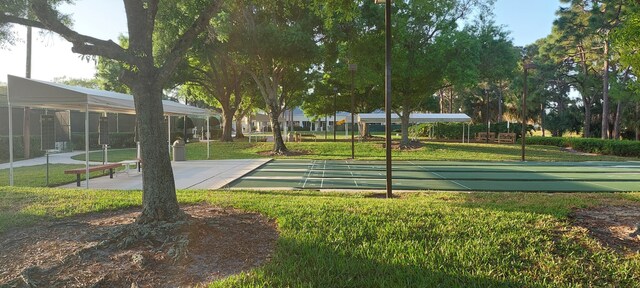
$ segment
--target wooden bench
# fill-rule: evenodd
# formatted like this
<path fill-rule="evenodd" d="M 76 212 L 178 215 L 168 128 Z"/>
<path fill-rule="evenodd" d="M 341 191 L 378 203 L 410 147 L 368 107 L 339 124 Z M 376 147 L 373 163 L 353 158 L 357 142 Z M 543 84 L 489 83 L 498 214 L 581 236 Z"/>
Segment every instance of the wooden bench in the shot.
<path fill-rule="evenodd" d="M 484 132 L 478 132 L 476 135 L 476 141 L 481 142 L 486 142 L 487 140 L 490 142 L 494 142 L 496 138 L 495 137 L 495 133 L 491 132 L 490 133 Z"/>
<path fill-rule="evenodd" d="M 109 170 L 110 179 L 111 178 L 113 178 L 113 169 L 119 167 L 123 164 L 119 163 L 112 163 L 110 164 L 100 165 L 94 166 L 90 166 L 88 170 L 89 172 L 100 171 Z M 80 168 L 76 169 L 65 170 L 63 174 L 76 174 L 77 178 L 76 180 L 77 186 L 78 187 L 80 187 L 80 183 L 81 181 L 80 176 L 81 174 L 85 174 L 87 172 L 86 168 Z"/>
<path fill-rule="evenodd" d="M 316 135 L 312 134 L 299 134 L 300 136 L 300 141 L 304 140 L 305 139 L 313 139 L 313 141 L 316 141 Z"/>
<path fill-rule="evenodd" d="M 497 142 L 500 143 L 515 143 L 516 138 L 516 134 L 514 133 L 499 133 L 498 135 Z"/>

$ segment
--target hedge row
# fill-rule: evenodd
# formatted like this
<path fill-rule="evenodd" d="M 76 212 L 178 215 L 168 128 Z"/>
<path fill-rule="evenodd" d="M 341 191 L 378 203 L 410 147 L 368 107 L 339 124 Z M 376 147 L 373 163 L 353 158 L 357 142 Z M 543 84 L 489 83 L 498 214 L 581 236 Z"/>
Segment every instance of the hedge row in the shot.
<path fill-rule="evenodd" d="M 412 138 L 431 136 L 437 139 L 461 139 L 464 126 L 465 132 L 469 131 L 472 139 L 477 132 L 487 132 L 487 126 L 484 124 L 472 124 L 468 129 L 466 123 L 426 123 L 424 124 L 414 125 L 410 127 L 409 132 Z M 495 124 L 491 124 L 490 128 L 490 132 L 499 133 L 516 133 L 516 137 L 520 138 L 521 130 L 521 124 L 517 123 L 510 123 L 507 128 L 507 121 Z M 534 129 L 530 124 L 527 128 L 529 133 Z"/>
<path fill-rule="evenodd" d="M 14 155 L 14 159 L 20 159 L 24 157 L 24 153 L 23 136 L 14 136 L 13 147 Z M 2 136 L 0 139 L 0 162 L 5 162 L 9 161 L 9 137 Z M 30 151 L 31 157 L 38 157 L 44 155 L 44 151 L 40 151 L 40 136 L 31 136 L 31 142 Z"/>
<path fill-rule="evenodd" d="M 540 137 L 539 136 L 526 138 L 527 144 L 536 145 L 545 145 L 563 147 L 570 147 L 577 151 L 588 153 L 593 153 L 629 157 L 640 157 L 640 141 L 600 139 L 594 138 L 582 138 L 560 137 Z"/>
<path fill-rule="evenodd" d="M 125 133 L 110 133 L 109 138 L 110 142 L 109 147 L 114 148 L 133 148 L 137 146 L 134 140 L 135 134 L 132 132 L 127 132 Z M 85 133 L 73 133 L 71 138 L 72 140 L 73 149 L 77 149 L 84 150 L 85 144 Z M 99 149 L 102 147 L 98 143 L 98 139 L 99 133 L 95 132 L 89 134 L 89 145 L 90 149 Z"/>

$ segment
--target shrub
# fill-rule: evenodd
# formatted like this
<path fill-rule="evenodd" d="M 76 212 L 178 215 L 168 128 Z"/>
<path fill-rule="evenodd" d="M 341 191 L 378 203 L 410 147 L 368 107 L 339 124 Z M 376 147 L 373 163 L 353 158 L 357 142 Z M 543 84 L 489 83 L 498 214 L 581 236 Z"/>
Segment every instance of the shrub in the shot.
<path fill-rule="evenodd" d="M 527 137 L 527 144 L 536 145 L 545 145 L 563 147 L 571 147 L 577 151 L 589 153 L 595 153 L 627 157 L 640 157 L 640 142 L 636 141 L 589 138 L 549 137 Z"/>
<path fill-rule="evenodd" d="M 431 131 L 433 131 L 433 137 L 437 139 L 461 139 L 463 126 L 464 125 L 465 132 L 469 131 L 472 139 L 477 132 L 486 132 L 488 127 L 484 124 L 472 124 L 468 129 L 466 123 L 425 123 L 423 124 L 414 125 L 409 128 L 409 133 L 412 138 L 431 136 Z M 503 122 L 491 125 L 491 132 L 498 133 L 508 133 L 506 132 L 516 133 L 517 138 L 520 138 L 521 130 L 521 126 L 519 123 L 509 124 L 509 128 L 507 128 L 507 122 Z M 533 127 L 529 125 L 527 128 L 530 133 L 533 129 Z"/>
<path fill-rule="evenodd" d="M 10 157 L 9 152 L 9 137 L 3 136 L 0 139 L 0 162 L 8 162 Z M 20 134 L 19 136 L 13 136 L 14 140 L 13 143 L 14 159 L 19 159 L 23 158 L 24 152 L 23 138 Z M 30 143 L 31 141 L 30 153 L 31 157 L 36 157 L 43 156 L 46 152 L 40 150 L 40 138 L 39 134 L 38 136 L 31 136 Z"/>

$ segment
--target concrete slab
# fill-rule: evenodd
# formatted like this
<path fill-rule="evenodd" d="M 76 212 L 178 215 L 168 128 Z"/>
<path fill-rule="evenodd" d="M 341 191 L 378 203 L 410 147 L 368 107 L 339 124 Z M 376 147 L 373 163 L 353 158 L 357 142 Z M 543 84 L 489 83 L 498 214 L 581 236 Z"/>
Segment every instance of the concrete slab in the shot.
<path fill-rule="evenodd" d="M 272 159 L 239 159 L 237 160 L 206 160 L 190 161 L 172 162 L 176 189 L 220 189 L 225 187 L 230 183 L 257 168 L 270 161 Z M 110 179 L 109 176 L 90 179 L 89 188 L 94 189 L 117 190 L 142 190 L 142 173 L 145 171 L 143 166 L 143 172 L 139 173 L 135 170 L 128 173 L 121 172 L 114 174 L 114 179 Z M 59 186 L 62 188 L 77 188 L 75 182 L 67 185 Z M 82 181 L 81 187 L 85 187 L 85 181 Z"/>

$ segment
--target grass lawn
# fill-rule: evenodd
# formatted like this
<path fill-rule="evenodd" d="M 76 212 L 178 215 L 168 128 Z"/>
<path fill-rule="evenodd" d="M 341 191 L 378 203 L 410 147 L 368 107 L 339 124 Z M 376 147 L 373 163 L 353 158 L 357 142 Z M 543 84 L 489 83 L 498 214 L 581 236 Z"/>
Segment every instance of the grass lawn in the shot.
<path fill-rule="evenodd" d="M 38 166 L 18 167 L 14 168 L 14 186 L 33 187 L 46 187 L 46 165 L 36 165 Z M 72 164 L 49 164 L 49 187 L 53 187 L 75 182 L 76 178 L 76 174 L 64 174 L 65 170 L 80 168 L 85 167 L 84 165 Z M 0 186 L 9 186 L 9 169 L 0 169 Z M 102 171 L 90 172 L 91 178 L 97 177 L 103 175 Z M 80 176 L 83 181 L 85 178 L 84 174 Z"/>
<path fill-rule="evenodd" d="M 248 273 L 234 276 L 211 285 L 215 287 L 385 287 L 485 287 L 504 286 L 527 287 L 588 286 L 640 287 L 640 256 L 636 254 L 624 256 L 602 246 L 584 230 L 570 226 L 567 217 L 572 208 L 594 205 L 638 205 L 640 194 L 572 194 L 500 193 L 424 193 L 408 194 L 393 200 L 366 198 L 364 194 L 344 194 L 309 192 L 276 192 L 178 191 L 178 200 L 185 204 L 203 202 L 258 212 L 277 221 L 280 236 L 275 253 L 269 263 Z M 140 205 L 141 192 L 18 188 L 0 187 L 0 232 L 49 219 Z"/>
<path fill-rule="evenodd" d="M 492 161 L 521 161 L 521 146 L 517 144 L 451 143 L 435 142 L 423 142 L 425 146 L 414 150 L 392 150 L 392 156 L 394 160 Z M 288 149 L 306 151 L 307 155 L 278 157 L 282 158 L 327 159 L 351 159 L 351 143 L 345 140 L 337 142 L 326 142 L 322 141 L 314 142 L 286 143 Z M 271 150 L 274 143 L 236 141 L 231 143 L 211 142 L 210 159 L 235 159 L 262 158 L 266 157 L 257 153 Z M 529 145 L 526 150 L 527 160 L 532 161 L 615 161 L 638 160 L 638 158 L 629 158 L 603 155 L 593 156 L 568 153 L 554 146 Z M 383 160 L 385 153 L 382 142 L 356 142 L 355 147 L 356 159 L 365 160 Z M 187 144 L 186 149 L 187 160 L 202 160 L 207 158 L 207 145 L 203 142 Z M 109 152 L 109 161 L 114 162 L 135 158 L 135 149 L 122 149 Z M 90 153 L 90 161 L 102 161 L 102 153 L 99 151 Z M 73 157 L 77 160 L 84 160 L 84 154 Z"/>

